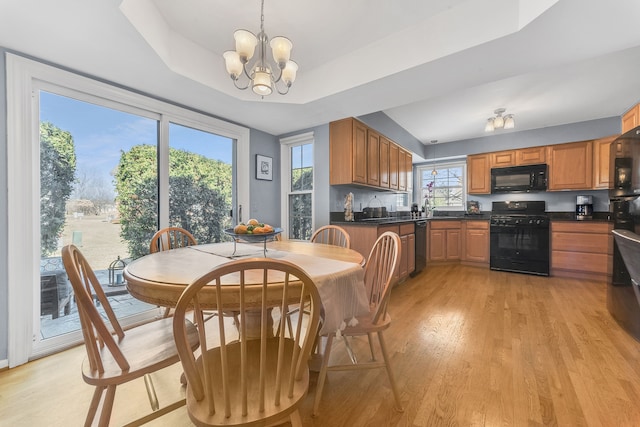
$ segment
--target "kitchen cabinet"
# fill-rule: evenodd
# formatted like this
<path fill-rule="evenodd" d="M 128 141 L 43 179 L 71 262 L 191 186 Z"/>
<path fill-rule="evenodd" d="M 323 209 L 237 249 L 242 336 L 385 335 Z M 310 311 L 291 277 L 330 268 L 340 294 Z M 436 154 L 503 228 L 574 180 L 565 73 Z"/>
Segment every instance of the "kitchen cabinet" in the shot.
<path fill-rule="evenodd" d="M 593 166 L 593 141 L 582 141 L 580 142 L 553 145 L 547 147 L 548 173 L 548 191 L 561 190 L 583 190 L 592 188 Z"/>
<path fill-rule="evenodd" d="M 380 186 L 380 135 L 376 132 L 368 128 L 367 135 L 367 185 Z"/>
<path fill-rule="evenodd" d="M 389 231 L 396 233 L 400 236 L 401 242 L 401 255 L 396 277 L 399 281 L 403 280 L 411 273 L 415 270 L 415 225 L 413 221 L 379 225 L 375 224 L 368 225 L 364 224 L 353 225 L 341 223 L 339 224 L 351 237 L 351 249 L 356 250 L 366 258 L 368 258 L 377 238 L 384 232 Z"/>
<path fill-rule="evenodd" d="M 539 147 L 533 147 L 521 149 L 516 150 L 516 165 L 523 165 L 542 164 L 546 163 L 546 146 L 541 146 Z"/>
<path fill-rule="evenodd" d="M 541 164 L 546 163 L 546 149 L 545 145 L 540 147 L 533 147 L 521 149 L 508 150 L 490 153 L 490 167 L 492 168 L 518 166 L 524 165 Z"/>
<path fill-rule="evenodd" d="M 380 136 L 379 143 L 380 143 L 379 156 L 380 177 L 380 181 L 379 186 L 386 188 L 390 188 L 390 151 L 391 141 L 384 136 Z"/>
<path fill-rule="evenodd" d="M 329 156 L 330 185 L 355 184 L 375 188 L 389 189 L 401 191 L 412 191 L 412 154 L 384 136 L 354 118 L 347 118 L 338 121 L 330 122 Z"/>
<path fill-rule="evenodd" d="M 490 168 L 497 167 L 504 167 L 515 166 L 516 162 L 516 150 L 509 150 L 505 151 L 495 152 L 490 153 Z"/>
<path fill-rule="evenodd" d="M 490 159 L 490 155 L 488 154 L 467 155 L 467 192 L 470 194 L 491 194 Z"/>
<path fill-rule="evenodd" d="M 611 271 L 613 251 L 613 238 L 611 234 L 612 224 L 607 222 L 577 221 L 551 221 L 551 275 L 605 281 L 611 276 Z"/>
<path fill-rule="evenodd" d="M 412 221 L 407 223 L 393 224 L 378 226 L 378 236 L 387 231 L 395 232 L 400 236 L 401 244 L 401 253 L 399 265 L 396 274 L 397 279 L 400 281 L 404 280 L 415 268 L 415 225 Z"/>
<path fill-rule="evenodd" d="M 610 149 L 612 141 L 619 135 L 614 135 L 605 138 L 601 138 L 593 141 L 593 165 L 594 169 L 593 182 L 593 189 L 608 189 L 610 177 L 609 175 L 610 169 Z"/>
<path fill-rule="evenodd" d="M 634 106 L 622 116 L 622 121 L 621 125 L 622 129 L 622 134 L 640 125 L 640 104 L 637 104 Z"/>
<path fill-rule="evenodd" d="M 412 191 L 412 167 L 413 169 L 412 160 L 412 154 L 406 150 L 398 146 L 398 160 L 397 164 L 398 176 L 398 191 Z"/>
<path fill-rule="evenodd" d="M 398 190 L 399 188 L 398 160 L 399 156 L 399 146 L 392 143 L 389 147 L 389 188 L 393 190 Z"/>
<path fill-rule="evenodd" d="M 367 184 L 367 134 L 368 128 L 360 122 L 352 118 L 349 118 L 330 123 L 330 163 L 329 167 L 330 171 L 330 185 L 355 183 L 362 184 Z"/>
<path fill-rule="evenodd" d="M 461 221 L 453 220 L 430 220 L 428 226 L 429 231 L 428 246 L 429 261 L 457 261 L 461 259 Z"/>
<path fill-rule="evenodd" d="M 470 264 L 480 264 L 488 266 L 489 262 L 489 247 L 490 243 L 489 222 L 485 220 L 467 220 L 462 223 L 463 262 Z"/>

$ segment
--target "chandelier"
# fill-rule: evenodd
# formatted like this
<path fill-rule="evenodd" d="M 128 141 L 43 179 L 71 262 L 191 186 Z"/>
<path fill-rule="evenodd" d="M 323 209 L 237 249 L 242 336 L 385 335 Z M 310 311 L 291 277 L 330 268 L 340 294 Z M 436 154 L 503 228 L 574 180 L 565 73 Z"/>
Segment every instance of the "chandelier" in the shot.
<path fill-rule="evenodd" d="M 497 129 L 513 129 L 515 126 L 515 122 L 512 114 L 509 114 L 503 117 L 502 115 L 507 110 L 503 108 L 499 108 L 493 111 L 495 115 L 496 113 L 496 116 L 488 119 L 485 128 L 485 132 L 491 132 Z"/>
<path fill-rule="evenodd" d="M 296 77 L 298 66 L 294 61 L 290 60 L 290 54 L 292 47 L 292 42 L 284 37 L 275 37 L 270 41 L 264 30 L 264 0 L 261 1 L 261 18 L 260 31 L 257 36 L 249 31 L 241 29 L 234 32 L 235 43 L 236 47 L 235 51 L 226 51 L 223 55 L 228 73 L 237 89 L 244 90 L 251 86 L 254 93 L 263 97 L 271 94 L 274 88 L 282 95 L 287 94 Z M 267 48 L 269 44 L 275 64 L 271 63 L 267 57 Z M 258 58 L 249 66 L 249 61 L 253 57 L 256 46 L 258 46 Z M 246 84 L 240 84 L 239 80 L 243 74 L 248 79 Z M 278 76 L 274 76 L 273 70 L 278 68 Z M 282 90 L 277 86 L 281 82 Z"/>

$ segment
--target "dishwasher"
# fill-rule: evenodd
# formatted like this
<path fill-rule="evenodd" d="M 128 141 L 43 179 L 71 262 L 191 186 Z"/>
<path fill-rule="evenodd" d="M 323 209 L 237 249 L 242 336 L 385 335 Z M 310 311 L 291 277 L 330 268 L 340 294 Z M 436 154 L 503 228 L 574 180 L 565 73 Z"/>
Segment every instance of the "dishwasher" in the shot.
<path fill-rule="evenodd" d="M 411 273 L 411 277 L 413 277 L 421 272 L 426 266 L 426 241 L 427 237 L 426 235 L 427 223 L 426 219 L 421 221 L 415 221 L 415 270 Z"/>

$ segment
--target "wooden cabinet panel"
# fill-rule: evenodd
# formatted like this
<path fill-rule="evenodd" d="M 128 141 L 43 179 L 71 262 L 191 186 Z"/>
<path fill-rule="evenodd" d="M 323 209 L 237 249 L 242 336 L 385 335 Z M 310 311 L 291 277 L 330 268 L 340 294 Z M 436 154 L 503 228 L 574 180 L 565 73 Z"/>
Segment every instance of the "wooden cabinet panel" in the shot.
<path fill-rule="evenodd" d="M 399 190 L 399 172 L 398 167 L 399 163 L 399 147 L 395 144 L 392 143 L 389 147 L 389 187 L 392 189 Z"/>
<path fill-rule="evenodd" d="M 380 144 L 379 156 L 380 176 L 380 180 L 379 184 L 381 187 L 388 188 L 390 187 L 390 156 L 389 152 L 391 143 L 388 139 L 381 135 L 379 140 Z"/>
<path fill-rule="evenodd" d="M 398 176 L 399 174 L 398 183 L 398 191 L 407 191 L 407 171 L 406 167 L 407 159 L 407 153 L 404 149 L 400 148 L 398 155 Z"/>
<path fill-rule="evenodd" d="M 555 221 L 551 223 L 551 275 L 560 276 L 606 280 L 611 271 L 613 248 L 613 239 L 610 232 L 612 225 L 606 222 L 579 222 L 567 221 L 563 222 Z"/>
<path fill-rule="evenodd" d="M 429 237 L 428 241 L 429 251 L 429 261 L 452 261 L 461 259 L 461 221 L 441 220 L 431 220 L 429 223 Z"/>
<path fill-rule="evenodd" d="M 413 188 L 413 172 L 412 155 L 411 153 L 407 151 L 406 153 L 405 160 L 406 182 L 406 190 L 410 192 Z"/>
<path fill-rule="evenodd" d="M 548 190 L 578 190 L 591 189 L 592 185 L 593 167 L 593 141 L 581 141 L 581 142 L 553 145 L 547 148 L 549 165 L 548 172 Z"/>
<path fill-rule="evenodd" d="M 612 141 L 619 135 L 615 135 L 595 140 L 593 146 L 593 164 L 594 168 L 593 185 L 593 189 L 608 189 L 610 177 L 609 175 L 610 165 L 610 148 Z"/>
<path fill-rule="evenodd" d="M 353 147 L 352 172 L 352 181 L 358 183 L 367 183 L 367 128 L 363 125 L 355 121 L 353 123 L 353 136 L 352 143 Z"/>
<path fill-rule="evenodd" d="M 542 164 L 546 163 L 546 146 L 539 147 L 535 147 L 520 149 L 516 150 L 516 165 Z"/>
<path fill-rule="evenodd" d="M 516 165 L 516 150 L 506 150 L 508 151 L 494 152 L 490 153 L 490 168 L 497 167 L 507 167 Z"/>
<path fill-rule="evenodd" d="M 477 155 L 473 155 L 467 156 L 467 192 L 470 194 L 490 194 L 491 190 L 490 186 L 491 182 L 490 171 L 490 158 L 488 154 L 481 154 Z"/>
<path fill-rule="evenodd" d="M 412 273 L 415 269 L 415 256 L 416 258 L 415 249 L 415 233 L 413 234 L 407 234 L 407 253 L 408 265 L 407 272 L 408 274 Z"/>
<path fill-rule="evenodd" d="M 640 104 L 637 104 L 622 116 L 622 134 L 640 125 Z"/>
<path fill-rule="evenodd" d="M 367 184 L 375 186 L 380 186 L 380 135 L 376 132 L 368 128 L 367 133 L 367 161 L 366 165 L 367 169 Z"/>
<path fill-rule="evenodd" d="M 446 232 L 446 260 L 457 260 L 461 259 L 461 229 L 447 229 Z"/>
<path fill-rule="evenodd" d="M 431 229 L 429 233 L 429 261 L 446 261 L 446 229 Z"/>
<path fill-rule="evenodd" d="M 399 267 L 399 278 L 407 277 L 408 273 L 408 236 L 400 236 L 401 242 L 401 255 Z"/>
<path fill-rule="evenodd" d="M 469 220 L 463 222 L 462 229 L 463 229 L 462 242 L 463 261 L 471 263 L 479 263 L 488 265 L 489 261 L 489 221 L 473 221 Z"/>

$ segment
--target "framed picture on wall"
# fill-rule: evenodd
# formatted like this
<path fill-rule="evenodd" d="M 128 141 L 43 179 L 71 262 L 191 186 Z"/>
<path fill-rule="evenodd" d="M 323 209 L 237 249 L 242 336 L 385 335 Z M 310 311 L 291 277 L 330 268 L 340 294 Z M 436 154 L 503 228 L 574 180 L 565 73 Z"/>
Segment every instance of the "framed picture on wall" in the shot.
<path fill-rule="evenodd" d="M 271 181 L 273 178 L 273 159 L 270 157 L 258 154 L 256 157 L 256 179 L 263 180 L 267 180 Z"/>

